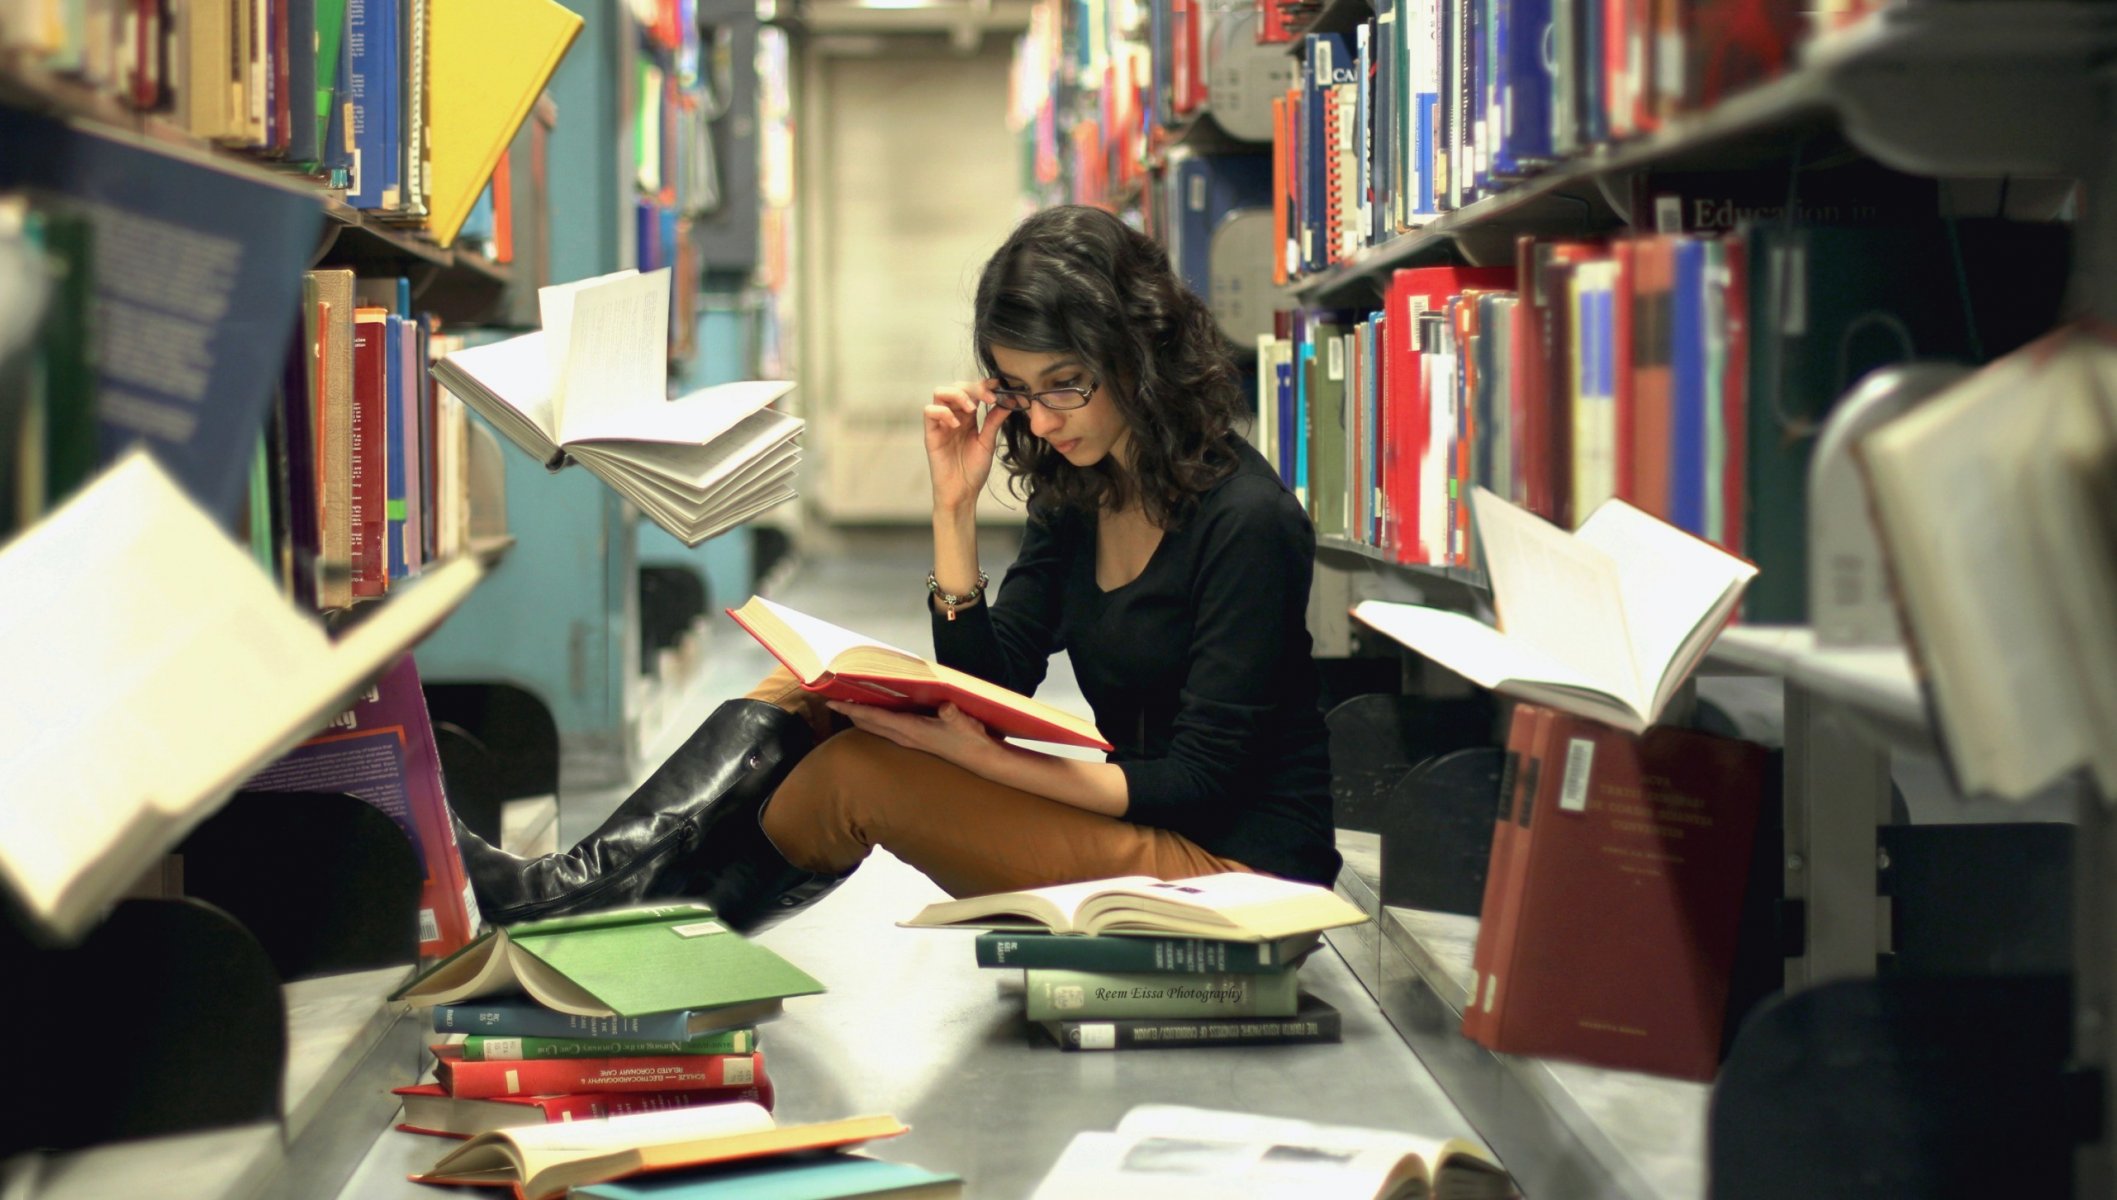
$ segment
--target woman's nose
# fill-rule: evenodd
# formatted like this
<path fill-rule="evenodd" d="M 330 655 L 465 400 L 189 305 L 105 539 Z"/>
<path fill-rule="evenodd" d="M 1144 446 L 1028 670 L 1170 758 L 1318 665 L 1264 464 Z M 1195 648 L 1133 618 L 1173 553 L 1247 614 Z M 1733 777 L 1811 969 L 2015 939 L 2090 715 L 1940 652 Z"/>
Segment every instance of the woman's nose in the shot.
<path fill-rule="evenodd" d="M 1036 436 L 1047 439 L 1064 425 L 1064 418 L 1040 403 L 1032 402 L 1030 414 L 1030 422 L 1032 431 Z"/>

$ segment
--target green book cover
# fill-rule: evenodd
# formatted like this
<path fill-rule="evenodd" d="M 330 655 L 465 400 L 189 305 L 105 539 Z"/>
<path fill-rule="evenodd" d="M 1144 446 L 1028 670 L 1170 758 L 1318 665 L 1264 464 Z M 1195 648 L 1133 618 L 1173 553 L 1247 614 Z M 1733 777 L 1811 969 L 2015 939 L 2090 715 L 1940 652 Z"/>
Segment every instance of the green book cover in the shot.
<path fill-rule="evenodd" d="M 524 991 L 547 1008 L 582 1016 L 633 1016 L 681 1009 L 708 1010 L 824 991 L 822 985 L 779 955 L 740 936 L 701 904 L 674 904 L 606 911 L 520 924 L 490 933 L 421 974 L 400 996 L 416 1004 L 455 1004 L 467 999 Z"/>
<path fill-rule="evenodd" d="M 518 1037 L 471 1035 L 460 1044 L 464 1061 L 517 1061 L 582 1058 L 746 1054 L 757 1050 L 756 1030 L 747 1028 L 721 1031 L 686 1040 Z"/>
<path fill-rule="evenodd" d="M 1292 967 L 1275 973 L 1198 975 L 1161 972 L 1094 972 L 1053 969 L 1026 969 L 1026 1017 L 1036 1021 L 1102 1017 L 1215 1016 L 1236 1017 L 1282 1017 L 1295 1015 L 1298 1007 L 1298 970 Z"/>
<path fill-rule="evenodd" d="M 338 78 L 341 44 L 347 28 L 347 0 L 315 0 L 315 39 L 316 143 L 320 147 L 325 145 L 332 110 L 338 103 L 340 82 Z"/>
<path fill-rule="evenodd" d="M 1106 972 L 1165 972 L 1195 974 L 1265 974 L 1279 971 L 1298 960 L 1317 944 L 1321 935 L 1309 932 L 1273 941 L 1241 942 L 1192 937 L 1093 936 L 1042 934 L 1017 931 L 987 931 L 974 939 L 977 965 L 987 968 L 1054 968 Z"/>

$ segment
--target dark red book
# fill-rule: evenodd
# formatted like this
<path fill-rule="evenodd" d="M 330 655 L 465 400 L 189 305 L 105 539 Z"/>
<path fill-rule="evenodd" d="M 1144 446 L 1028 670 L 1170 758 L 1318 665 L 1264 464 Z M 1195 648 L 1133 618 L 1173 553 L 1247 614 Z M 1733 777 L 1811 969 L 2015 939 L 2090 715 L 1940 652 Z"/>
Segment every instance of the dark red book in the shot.
<path fill-rule="evenodd" d="M 1560 311 L 1566 299 L 1571 265 L 1601 255 L 1602 247 L 1586 243 L 1554 243 L 1526 235 L 1517 241 L 1517 273 L 1521 281 L 1521 326 L 1516 332 L 1516 344 L 1525 351 L 1517 360 L 1515 427 L 1521 431 L 1522 454 L 1515 464 L 1523 485 L 1522 507 L 1570 530 L 1570 406 L 1565 387 L 1566 345 Z"/>
<path fill-rule="evenodd" d="M 383 596 L 387 586 L 387 435 L 386 422 L 389 368 L 387 342 L 388 309 L 363 307 L 355 310 L 350 461 L 351 498 L 350 502 L 351 590 L 355 598 Z"/>
<path fill-rule="evenodd" d="M 1474 1040 L 1484 1041 L 1494 992 L 1492 965 L 1507 902 L 1512 895 L 1514 837 L 1527 812 L 1525 796 L 1534 792 L 1539 775 L 1538 740 L 1548 723 L 1549 710 L 1536 705 L 1518 704 L 1511 717 L 1499 800 L 1480 911 L 1479 930 L 1473 954 L 1473 985 L 1462 1014 L 1462 1032 Z"/>
<path fill-rule="evenodd" d="M 1673 335 L 1674 237 L 1655 236 L 1639 240 L 1634 251 L 1632 396 L 1629 427 L 1620 426 L 1620 437 L 1628 440 L 1632 492 L 1627 501 L 1646 513 L 1666 520 L 1670 513 L 1670 424 L 1673 399 Z"/>
<path fill-rule="evenodd" d="M 1496 951 L 1498 990 L 1484 1043 L 1497 1051 L 1563 1059 L 1696 1080 L 1711 1080 L 1717 1066 L 1741 909 L 1765 778 L 1766 750 L 1752 743 L 1662 727 L 1637 736 L 1557 712 L 1545 737 L 1545 759 L 1527 827 L 1516 830 L 1515 914 Z"/>
<path fill-rule="evenodd" d="M 434 1045 L 436 1082 L 453 1097 L 468 1099 L 510 1095 L 538 1095 L 646 1091 L 728 1091 L 756 1087 L 766 1079 L 762 1053 L 484 1061 L 466 1061 L 456 1045 Z"/>
<path fill-rule="evenodd" d="M 1634 505 L 1634 445 L 1630 433 L 1635 417 L 1635 317 L 1634 290 L 1637 271 L 1637 240 L 1625 239 L 1612 244 L 1612 254 L 1616 267 L 1612 286 L 1610 347 L 1614 428 L 1614 495 Z"/>
<path fill-rule="evenodd" d="M 391 1089 L 402 1100 L 398 1130 L 460 1139 L 491 1130 L 528 1124 L 557 1123 L 746 1100 L 771 1110 L 775 1099 L 769 1082 L 762 1080 L 754 1087 L 730 1090 L 620 1092 L 467 1098 L 453 1097 L 438 1084 L 422 1084 Z"/>
<path fill-rule="evenodd" d="M 1424 481 L 1420 467 L 1430 447 L 1430 414 L 1421 380 L 1418 317 L 1421 313 L 1443 309 L 1450 297 L 1469 289 L 1512 289 L 1515 277 L 1513 268 L 1440 266 L 1398 270 L 1393 275 L 1385 297 L 1384 319 L 1390 336 L 1382 351 L 1385 387 L 1381 433 L 1383 449 L 1382 482 L 1386 497 L 1384 543 L 1397 563 L 1434 564 L 1442 562 L 1446 547 L 1425 545 L 1420 536 Z"/>

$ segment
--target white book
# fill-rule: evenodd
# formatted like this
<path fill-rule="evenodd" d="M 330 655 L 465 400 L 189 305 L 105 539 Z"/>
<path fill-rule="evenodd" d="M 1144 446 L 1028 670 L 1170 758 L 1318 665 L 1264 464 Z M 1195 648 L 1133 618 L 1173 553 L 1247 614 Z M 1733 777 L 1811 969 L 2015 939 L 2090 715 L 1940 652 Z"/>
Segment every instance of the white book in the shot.
<path fill-rule="evenodd" d="M 737 381 L 667 399 L 668 269 L 642 274 L 632 270 L 539 289 L 541 330 L 449 353 L 431 368 L 436 379 L 487 419 L 506 437 L 553 470 L 575 462 L 603 480 L 680 540 L 692 546 L 791 497 L 802 420 L 769 408 L 794 388 L 791 381 Z"/>
<path fill-rule="evenodd" d="M 1129 1110 L 1113 1132 L 1090 1131 L 1077 1134 L 1042 1181 L 1032 1200 L 1068 1200 L 1077 1196 L 1111 1200 L 1310 1200 L 1315 1197 L 1408 1200 L 1506 1200 L 1519 1194 L 1510 1178 L 1486 1150 L 1466 1138 L 1438 1137 L 1167 1104 L 1141 1104 Z"/>
<path fill-rule="evenodd" d="M 1619 500 L 1606 501 L 1571 535 L 1480 487 L 1472 494 L 1472 508 L 1498 621 L 1497 629 L 1462 613 L 1405 603 L 1366 600 L 1351 609 L 1355 619 L 1482 686 L 1635 732 L 1651 727 L 1712 644 L 1757 568 Z"/>
<path fill-rule="evenodd" d="M 406 583 L 334 642 L 316 618 L 297 612 L 261 569 L 144 451 L 134 451 L 49 515 L 0 549 L 0 656 L 15 684 L 0 695 L 0 878 L 51 936 L 76 939 L 160 857 L 253 775 L 341 713 L 384 670 L 455 608 L 483 574 L 475 559 L 455 558 Z"/>
<path fill-rule="evenodd" d="M 1866 436 L 1858 450 L 1912 658 L 1932 698 L 1943 743 L 1964 792 L 2022 799 L 2070 772 L 2089 770 L 2106 798 L 2117 794 L 2117 678 L 2110 666 L 2117 658 L 2117 347 L 2092 331 L 2067 329 L 2002 358 Z"/>

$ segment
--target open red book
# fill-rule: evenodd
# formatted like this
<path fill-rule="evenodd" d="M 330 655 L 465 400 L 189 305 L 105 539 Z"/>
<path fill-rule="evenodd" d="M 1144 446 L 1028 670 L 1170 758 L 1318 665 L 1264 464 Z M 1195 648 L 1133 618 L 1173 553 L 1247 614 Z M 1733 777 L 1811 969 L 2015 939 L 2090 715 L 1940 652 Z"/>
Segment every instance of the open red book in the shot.
<path fill-rule="evenodd" d="M 871 639 L 759 597 L 727 612 L 799 678 L 807 690 L 838 700 L 906 710 L 937 710 L 943 703 L 952 704 L 1002 736 L 1110 750 L 1112 746 L 1087 720 L 979 678 Z"/>

